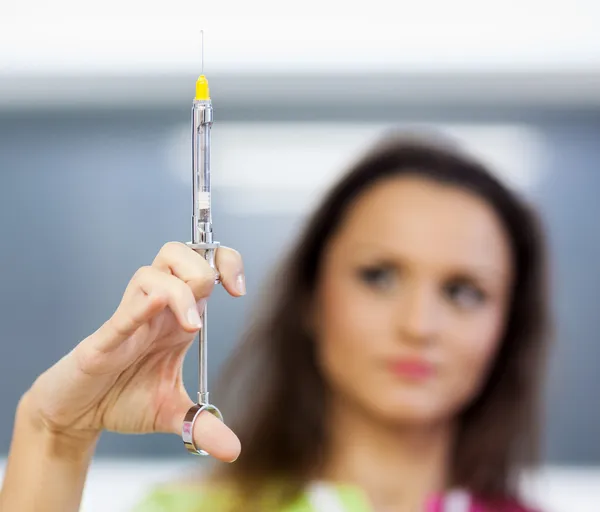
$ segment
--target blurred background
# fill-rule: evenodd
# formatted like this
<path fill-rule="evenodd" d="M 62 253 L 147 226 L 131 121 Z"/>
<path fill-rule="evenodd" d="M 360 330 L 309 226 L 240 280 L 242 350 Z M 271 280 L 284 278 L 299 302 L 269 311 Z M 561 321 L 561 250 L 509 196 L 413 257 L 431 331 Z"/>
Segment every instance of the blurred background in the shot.
<path fill-rule="evenodd" d="M 196 79 L 201 70 L 200 29 L 204 30 L 204 71 L 210 82 L 215 113 L 212 154 L 214 228 L 218 240 L 241 251 L 245 260 L 248 296 L 234 300 L 218 289 L 212 301 L 209 359 L 211 383 L 242 331 L 264 279 L 286 249 L 307 214 L 332 181 L 385 131 L 394 127 L 450 135 L 493 166 L 506 182 L 526 194 L 540 209 L 550 233 L 556 337 L 547 387 L 545 469 L 533 479 L 531 490 L 552 511 L 594 510 L 600 498 L 600 409 L 594 396 L 600 385 L 600 345 L 596 327 L 600 308 L 600 228 L 600 170 L 600 32 L 600 4 L 596 0 L 487 2 L 473 0 L 401 2 L 303 4 L 226 2 L 105 2 L 93 9 L 84 3 L 3 0 L 0 6 L 0 265 L 0 458 L 8 452 L 16 403 L 37 375 L 98 327 L 113 312 L 132 273 L 150 260 L 167 240 L 189 240 L 191 208 L 189 111 Z M 191 463 L 178 438 L 172 436 L 105 436 L 101 439 L 83 510 L 125 510 L 149 483 L 172 475 Z M 186 384 L 193 393 L 196 387 L 196 359 L 190 356 L 185 366 Z"/>

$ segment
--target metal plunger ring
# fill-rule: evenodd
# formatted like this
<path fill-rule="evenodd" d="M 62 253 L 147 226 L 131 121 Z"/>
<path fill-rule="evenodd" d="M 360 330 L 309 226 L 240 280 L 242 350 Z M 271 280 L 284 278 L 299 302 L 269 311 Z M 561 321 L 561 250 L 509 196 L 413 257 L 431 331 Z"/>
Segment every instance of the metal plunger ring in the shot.
<path fill-rule="evenodd" d="M 222 421 L 223 417 L 218 408 L 210 404 L 196 404 L 188 410 L 185 416 L 182 428 L 182 439 L 185 446 L 189 452 L 195 455 L 205 456 L 210 455 L 206 451 L 198 449 L 194 444 L 193 437 L 194 424 L 201 412 L 208 411 Z"/>

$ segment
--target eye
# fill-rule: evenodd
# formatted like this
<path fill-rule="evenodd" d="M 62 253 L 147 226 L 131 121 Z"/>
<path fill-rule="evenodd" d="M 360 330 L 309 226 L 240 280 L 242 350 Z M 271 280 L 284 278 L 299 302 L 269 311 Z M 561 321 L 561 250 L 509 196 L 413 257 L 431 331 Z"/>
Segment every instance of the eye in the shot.
<path fill-rule="evenodd" d="M 486 299 L 485 293 L 478 287 L 476 285 L 465 279 L 454 279 L 446 284 L 444 288 L 444 293 L 451 301 L 455 305 L 463 309 L 471 309 L 484 303 Z"/>
<path fill-rule="evenodd" d="M 388 290 L 393 286 L 396 275 L 395 269 L 389 266 L 379 265 L 380 266 L 365 267 L 359 270 L 359 278 L 370 287 L 380 290 Z"/>

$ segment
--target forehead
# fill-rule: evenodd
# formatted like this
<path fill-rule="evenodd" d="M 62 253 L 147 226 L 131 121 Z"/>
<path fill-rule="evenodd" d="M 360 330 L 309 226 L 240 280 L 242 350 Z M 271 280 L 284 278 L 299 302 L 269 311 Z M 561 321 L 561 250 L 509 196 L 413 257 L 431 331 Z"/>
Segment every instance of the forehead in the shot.
<path fill-rule="evenodd" d="M 360 196 L 349 211 L 339 232 L 339 243 L 346 246 L 371 244 L 400 254 L 404 257 L 439 265 L 491 265 L 506 269 L 509 259 L 509 243 L 503 228 L 494 210 L 482 199 L 466 190 L 419 177 L 403 176 L 382 181 Z"/>

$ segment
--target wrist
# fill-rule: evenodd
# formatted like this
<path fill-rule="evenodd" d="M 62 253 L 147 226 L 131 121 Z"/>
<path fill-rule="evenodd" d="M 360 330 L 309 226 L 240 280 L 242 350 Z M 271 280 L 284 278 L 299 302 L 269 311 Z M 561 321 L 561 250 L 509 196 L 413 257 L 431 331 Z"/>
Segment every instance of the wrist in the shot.
<path fill-rule="evenodd" d="M 71 430 L 57 427 L 46 420 L 28 392 L 21 399 L 17 408 L 15 422 L 15 428 L 22 436 L 27 436 L 32 444 L 44 454 L 54 457 L 76 461 L 89 459 L 95 448 L 101 432 L 93 431 Z"/>
<path fill-rule="evenodd" d="M 26 512 L 55 511 L 74 512 L 79 510 L 84 483 L 99 433 L 69 432 L 63 429 L 53 429 L 44 419 L 42 412 L 35 405 L 32 394 L 28 392 L 21 399 L 16 410 L 13 436 L 9 452 L 0 494 L 0 510 Z"/>

